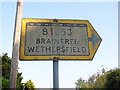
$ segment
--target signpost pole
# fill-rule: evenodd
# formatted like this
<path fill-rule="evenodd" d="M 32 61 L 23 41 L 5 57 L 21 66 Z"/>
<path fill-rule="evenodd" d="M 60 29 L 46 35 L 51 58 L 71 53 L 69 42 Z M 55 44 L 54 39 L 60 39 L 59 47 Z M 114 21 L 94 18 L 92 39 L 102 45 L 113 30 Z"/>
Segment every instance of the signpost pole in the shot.
<path fill-rule="evenodd" d="M 10 79 L 9 84 L 9 88 L 14 88 L 15 90 L 16 87 L 17 73 L 18 66 L 19 52 L 20 36 L 21 31 L 21 27 L 22 13 L 22 7 L 23 5 L 22 0 L 18 0 L 17 3 L 16 15 L 15 24 L 14 33 L 13 44 L 12 59 L 11 64 Z"/>
<path fill-rule="evenodd" d="M 59 88 L 59 65 L 58 58 L 55 57 L 53 61 L 53 88 Z"/>

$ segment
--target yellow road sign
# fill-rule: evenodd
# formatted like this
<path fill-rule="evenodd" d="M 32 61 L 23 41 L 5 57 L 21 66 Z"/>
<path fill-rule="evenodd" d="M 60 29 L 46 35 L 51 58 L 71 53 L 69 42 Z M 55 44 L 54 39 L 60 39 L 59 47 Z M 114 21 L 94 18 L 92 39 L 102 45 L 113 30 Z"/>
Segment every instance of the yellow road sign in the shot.
<path fill-rule="evenodd" d="M 59 60 L 92 60 L 102 40 L 101 38 L 95 30 L 88 20 L 65 20 L 47 19 L 23 19 L 22 22 L 22 31 L 21 35 L 20 52 L 20 60 L 52 60 L 56 57 L 58 57 Z"/>

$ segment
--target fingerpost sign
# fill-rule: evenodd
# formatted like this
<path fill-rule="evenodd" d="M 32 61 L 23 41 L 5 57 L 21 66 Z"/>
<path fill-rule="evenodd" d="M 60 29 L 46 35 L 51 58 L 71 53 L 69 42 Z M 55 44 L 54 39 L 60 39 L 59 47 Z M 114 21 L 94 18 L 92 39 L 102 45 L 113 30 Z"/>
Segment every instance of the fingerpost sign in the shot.
<path fill-rule="evenodd" d="M 101 38 L 95 30 L 88 20 L 65 20 L 47 19 L 23 19 L 22 22 L 22 32 L 21 37 L 20 56 L 20 60 L 53 60 L 55 56 L 56 57 L 60 60 L 92 60 L 102 40 Z"/>

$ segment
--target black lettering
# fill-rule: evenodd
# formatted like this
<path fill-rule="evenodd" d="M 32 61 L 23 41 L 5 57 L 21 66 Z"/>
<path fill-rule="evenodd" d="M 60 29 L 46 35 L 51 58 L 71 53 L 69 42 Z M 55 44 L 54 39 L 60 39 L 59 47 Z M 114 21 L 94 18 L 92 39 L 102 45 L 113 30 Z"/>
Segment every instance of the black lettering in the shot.
<path fill-rule="evenodd" d="M 54 29 L 50 28 L 51 32 L 51 35 L 53 35 L 53 30 Z"/>
<path fill-rule="evenodd" d="M 76 52 L 76 47 L 73 47 L 73 52 Z"/>
<path fill-rule="evenodd" d="M 64 28 L 63 27 L 61 31 L 62 35 L 66 35 L 66 32 Z"/>
<path fill-rule="evenodd" d="M 28 52 L 34 52 L 35 47 L 28 47 Z"/>
<path fill-rule="evenodd" d="M 77 47 L 77 51 L 80 52 L 81 52 L 80 49 L 80 47 Z"/>
<path fill-rule="evenodd" d="M 73 39 L 70 39 L 70 44 L 74 44 Z"/>
<path fill-rule="evenodd" d="M 57 46 L 57 52 L 60 52 L 60 48 L 61 47 Z"/>
<path fill-rule="evenodd" d="M 43 28 L 43 35 L 47 35 L 48 34 L 47 29 L 48 28 Z"/>
<path fill-rule="evenodd" d="M 50 44 L 50 42 L 51 44 L 50 39 L 49 39 L 45 42 L 48 43 Z"/>
<path fill-rule="evenodd" d="M 66 47 L 66 52 L 68 52 L 69 48 L 70 47 Z"/>
<path fill-rule="evenodd" d="M 42 50 L 43 53 L 44 51 L 45 46 L 41 46 Z"/>
<path fill-rule="evenodd" d="M 65 44 L 69 44 L 69 39 L 65 39 Z"/>
<path fill-rule="evenodd" d="M 72 35 L 72 30 L 70 29 L 66 29 L 69 31 L 68 35 Z"/>
<path fill-rule="evenodd" d="M 45 39 L 43 38 L 41 38 L 41 44 L 44 43 L 45 45 Z"/>
<path fill-rule="evenodd" d="M 60 33 L 60 32 L 59 28 L 56 28 L 54 32 L 56 34 L 54 35 L 59 35 Z"/>
<path fill-rule="evenodd" d="M 74 48 L 70 47 L 70 52 L 74 51 L 72 49 Z"/>
<path fill-rule="evenodd" d="M 54 39 L 51 39 L 52 44 L 54 44 Z"/>
<path fill-rule="evenodd" d="M 36 38 L 36 44 L 40 44 L 40 39 L 38 38 Z"/>
<path fill-rule="evenodd" d="M 78 44 L 78 43 L 77 39 L 74 39 L 74 43 L 77 44 Z"/>
<path fill-rule="evenodd" d="M 36 52 L 39 52 L 39 46 L 36 46 Z"/>
<path fill-rule="evenodd" d="M 46 52 L 49 52 L 47 51 L 51 52 L 51 47 L 47 47 L 46 45 Z"/>
<path fill-rule="evenodd" d="M 84 47 L 82 47 L 82 52 L 85 53 L 86 52 L 86 48 Z"/>
<path fill-rule="evenodd" d="M 53 42 L 55 44 L 59 44 L 59 39 L 53 39 L 52 43 Z"/>
<path fill-rule="evenodd" d="M 62 52 L 65 52 L 65 49 L 63 45 L 62 48 Z"/>
<path fill-rule="evenodd" d="M 65 39 L 59 39 L 61 40 L 61 44 L 63 44 L 63 40 Z"/>
<path fill-rule="evenodd" d="M 55 46 L 52 46 L 52 52 L 55 52 Z"/>

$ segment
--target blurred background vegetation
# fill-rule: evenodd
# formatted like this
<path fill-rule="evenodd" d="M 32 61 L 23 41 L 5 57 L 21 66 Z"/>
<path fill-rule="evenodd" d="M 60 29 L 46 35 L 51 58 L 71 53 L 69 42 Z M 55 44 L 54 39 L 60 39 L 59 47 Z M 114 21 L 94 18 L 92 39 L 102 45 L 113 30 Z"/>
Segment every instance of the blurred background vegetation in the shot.
<path fill-rule="evenodd" d="M 85 80 L 80 77 L 75 83 L 77 89 L 78 88 L 116 88 L 120 90 L 120 69 L 117 68 L 109 70 L 109 71 L 103 68 L 104 69 L 100 70 L 95 74 L 91 75 L 88 79 L 89 80 Z"/>
<path fill-rule="evenodd" d="M 88 79 L 89 80 L 85 80 L 80 77 L 75 83 L 77 89 L 78 88 L 120 88 L 120 69 L 116 68 L 114 69 L 108 70 L 104 68 L 101 70 L 97 70 L 99 71 L 95 74 L 91 75 Z M 3 82 L 1 83 L 0 84 L 2 84 L 2 88 L 3 90 L 7 90 L 9 87 L 9 82 L 10 72 L 11 58 L 7 55 L 9 54 L 6 53 L 2 54 L 2 56 L 0 56 L 1 61 L 2 59 L 2 66 L 1 65 L 0 67 L 2 67 L 2 79 L 1 77 L 0 80 Z M 17 84 L 16 86 L 17 90 L 23 90 L 21 89 L 28 90 L 35 90 L 35 86 L 33 82 L 30 80 L 25 83 L 22 83 L 23 78 L 22 73 L 23 72 L 19 73 L 18 71 L 17 76 Z"/>

